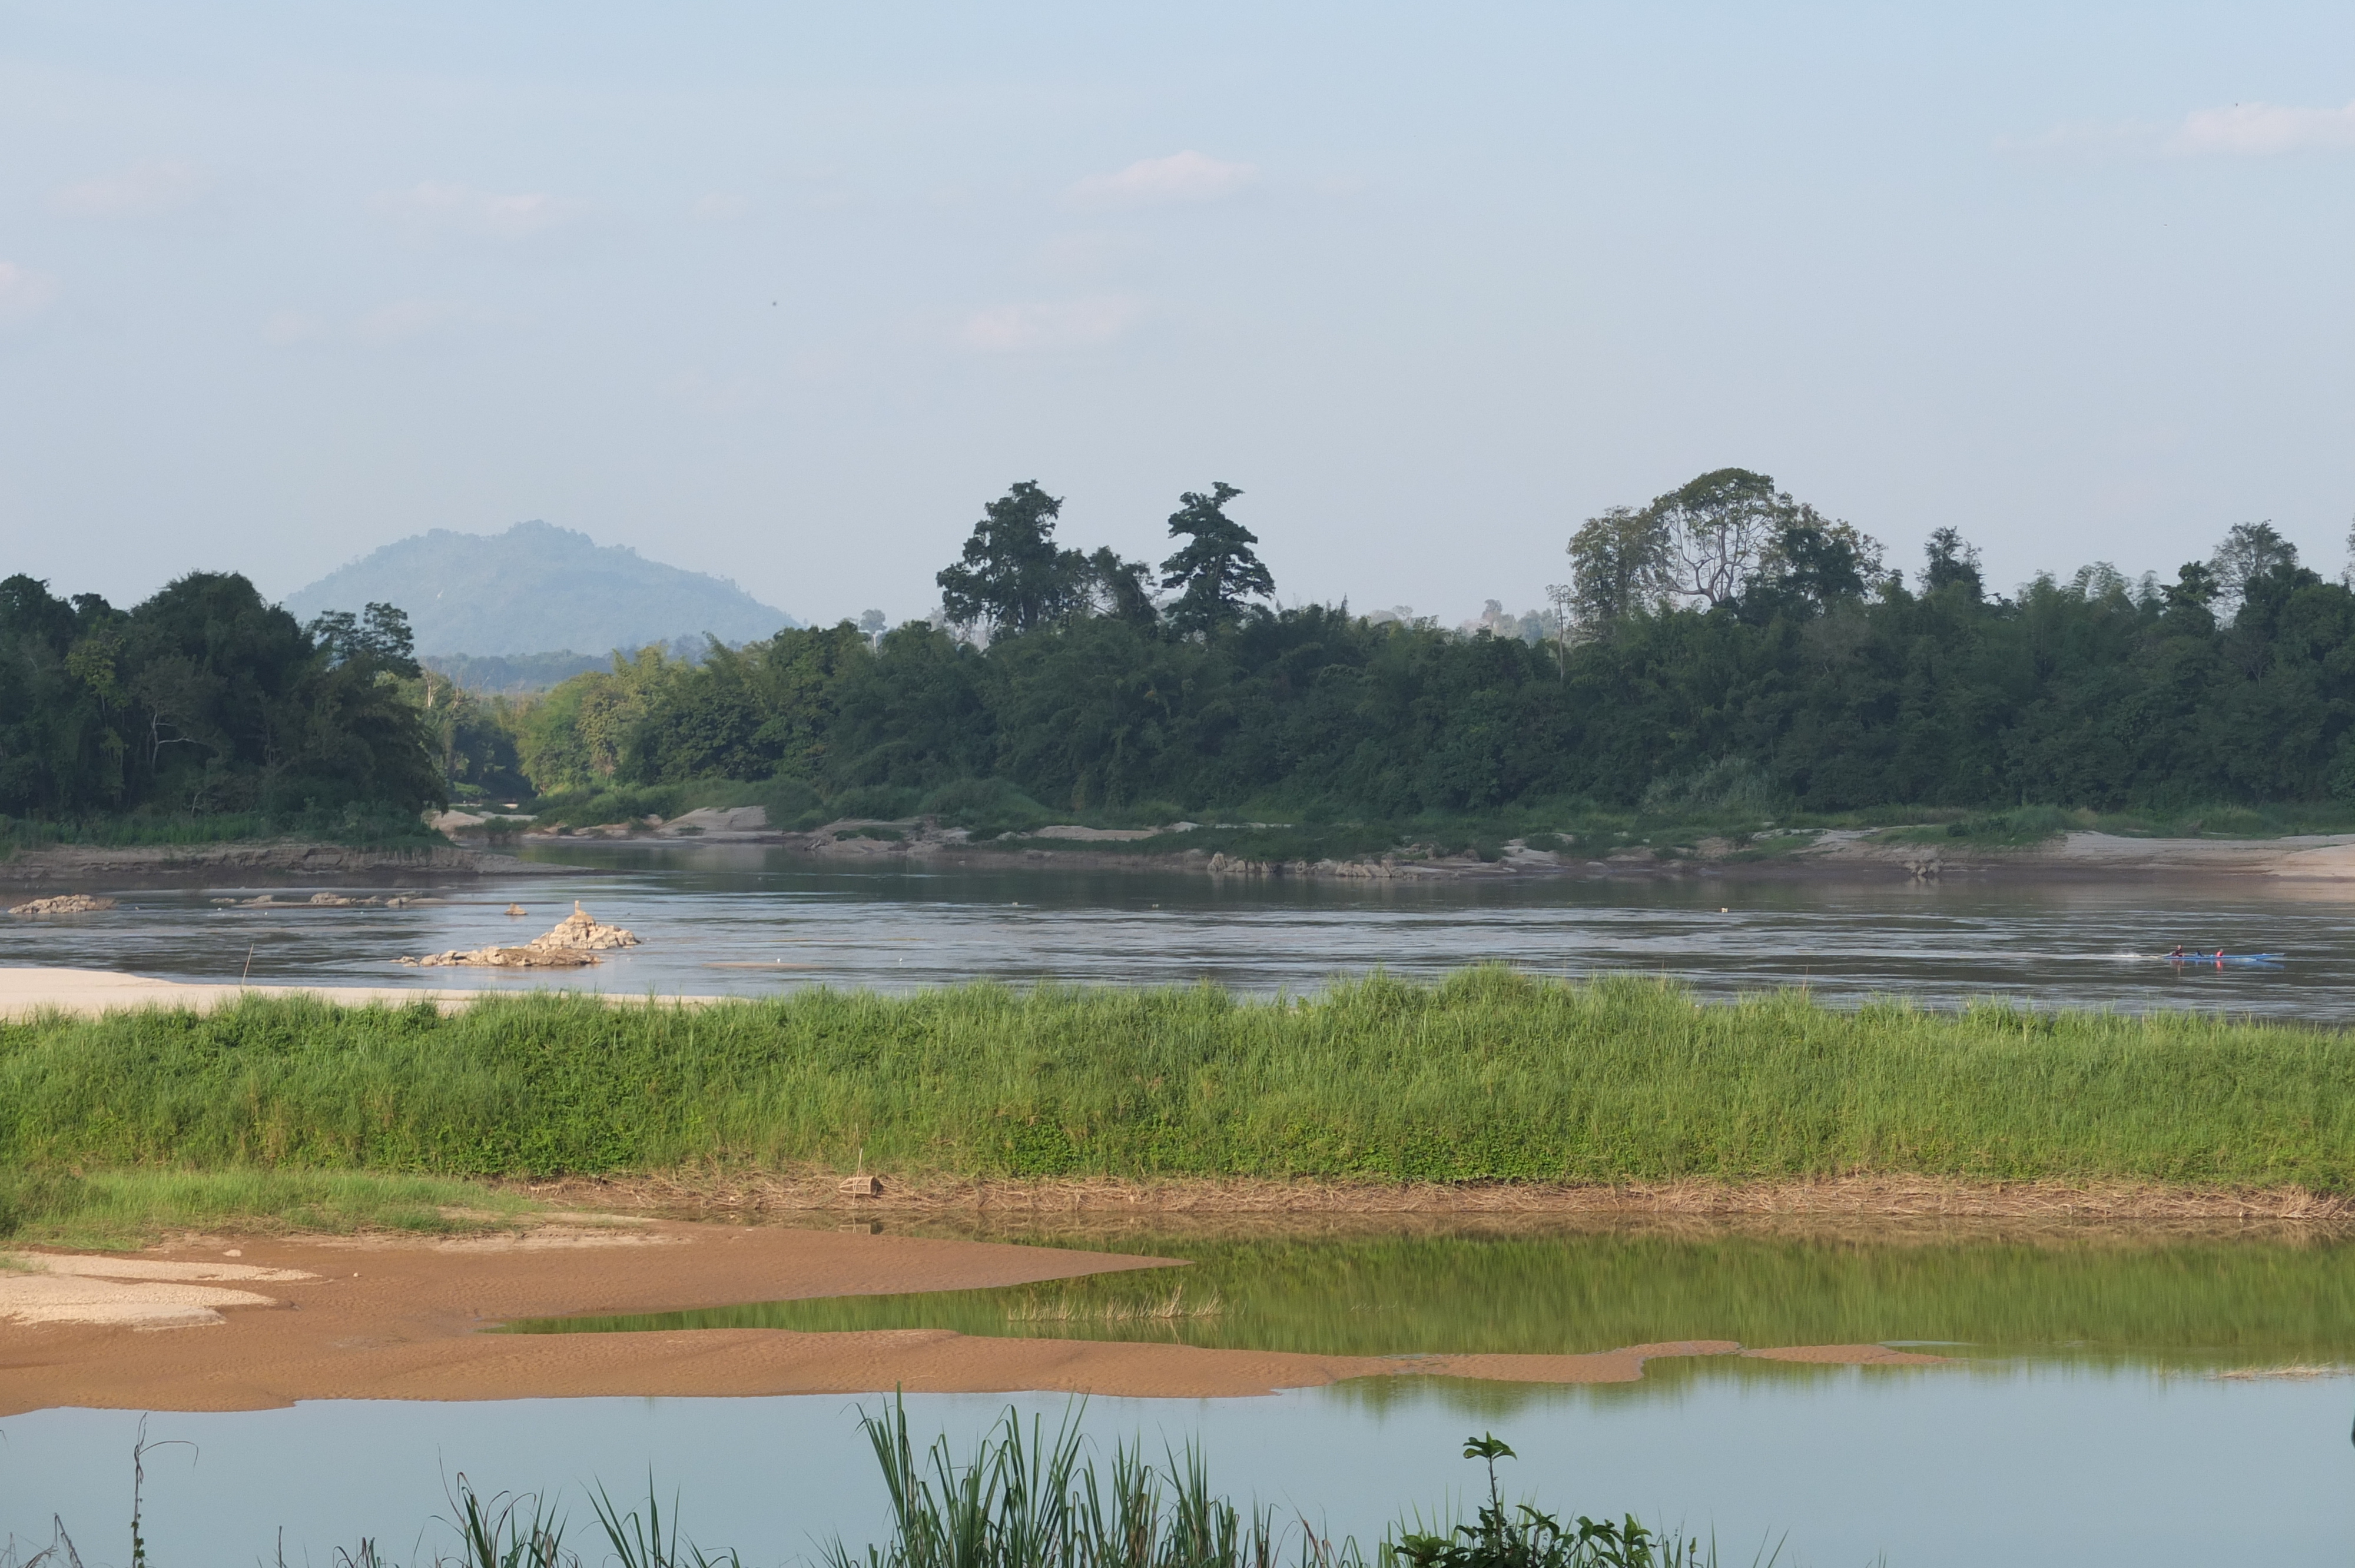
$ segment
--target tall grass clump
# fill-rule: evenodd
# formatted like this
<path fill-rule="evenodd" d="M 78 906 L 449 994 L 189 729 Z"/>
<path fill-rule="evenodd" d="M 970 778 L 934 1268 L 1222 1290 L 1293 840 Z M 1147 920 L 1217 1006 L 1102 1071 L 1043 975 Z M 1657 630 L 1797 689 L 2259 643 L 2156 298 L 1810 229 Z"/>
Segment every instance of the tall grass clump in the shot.
<path fill-rule="evenodd" d="M 1219 990 L 964 986 L 897 996 L 814 988 L 781 999 L 694 1007 L 556 995 L 486 1000 L 444 1017 L 430 1007 L 346 1009 L 309 1000 L 250 1000 L 211 1014 L 160 1010 L 0 1024 L 0 1171 L 162 1169 L 385 1171 L 458 1177 L 534 1177 L 708 1167 L 785 1170 L 855 1160 L 907 1173 L 1316 1178 L 1381 1181 L 1767 1180 L 1883 1172 L 1988 1180 L 2126 1179 L 2212 1186 L 2355 1187 L 2355 1043 L 2345 1032 L 2180 1012 L 2137 1016 L 1986 1003 L 1952 1015 L 1890 1001 L 1843 1012 L 1791 991 L 1704 1006 L 1678 985 L 1628 977 L 1574 983 L 1482 968 L 1426 986 L 1378 976 L 1305 998 L 1244 999 Z"/>

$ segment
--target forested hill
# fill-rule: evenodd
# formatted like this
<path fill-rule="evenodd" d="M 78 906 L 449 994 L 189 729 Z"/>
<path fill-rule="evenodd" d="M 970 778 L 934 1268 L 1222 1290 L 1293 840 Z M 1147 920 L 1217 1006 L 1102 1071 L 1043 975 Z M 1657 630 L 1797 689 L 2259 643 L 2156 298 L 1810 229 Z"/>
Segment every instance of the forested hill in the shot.
<path fill-rule="evenodd" d="M 2263 524 L 2237 528 L 2211 561 L 2131 582 L 2105 566 L 1990 595 L 1966 543 L 1942 530 L 1910 587 L 1868 537 L 1776 493 L 1764 476 L 1722 470 L 1654 502 L 1593 519 L 1572 544 L 1575 584 L 1565 636 L 1533 642 L 1358 619 L 1337 608 L 1265 609 L 1273 586 L 1221 506 L 1235 492 L 1188 496 L 1171 531 L 1191 541 L 1160 568 L 1055 546 L 1051 498 L 1022 485 L 992 507 L 941 580 L 953 614 L 993 632 L 985 647 L 918 622 L 870 641 L 851 627 L 792 631 L 691 666 L 656 657 L 567 683 L 521 718 L 520 760 L 539 789 L 790 775 L 828 792 L 883 789 L 907 808 L 958 779 L 1005 779 L 1054 810 L 1152 801 L 1188 810 L 1260 802 L 1271 810 L 1380 819 L 1560 801 L 1842 809 L 1897 803 L 2140 805 L 2355 799 L 2355 593 L 2297 565 L 2294 549 Z"/>
<path fill-rule="evenodd" d="M 492 536 L 436 530 L 387 546 L 289 596 L 284 607 L 302 620 L 329 609 L 375 602 L 389 603 L 407 612 L 421 652 L 430 655 L 527 655 L 570 650 L 595 656 L 709 633 L 730 643 L 759 639 L 796 622 L 723 579 L 647 560 L 625 546 L 599 546 L 588 535 L 541 522 L 527 522 Z"/>

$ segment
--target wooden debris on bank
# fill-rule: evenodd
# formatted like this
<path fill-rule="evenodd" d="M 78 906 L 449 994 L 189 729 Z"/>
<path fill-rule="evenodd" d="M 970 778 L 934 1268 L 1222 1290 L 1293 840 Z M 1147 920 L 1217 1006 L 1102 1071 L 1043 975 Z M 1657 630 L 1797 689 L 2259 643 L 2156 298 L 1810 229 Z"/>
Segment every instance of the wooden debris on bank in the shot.
<path fill-rule="evenodd" d="M 617 927 L 599 924 L 577 900 L 574 912 L 546 934 L 521 947 L 491 946 L 473 950 L 454 949 L 436 955 L 400 958 L 400 964 L 412 967 L 579 968 L 599 963 L 598 953 L 641 944 L 634 933 Z"/>

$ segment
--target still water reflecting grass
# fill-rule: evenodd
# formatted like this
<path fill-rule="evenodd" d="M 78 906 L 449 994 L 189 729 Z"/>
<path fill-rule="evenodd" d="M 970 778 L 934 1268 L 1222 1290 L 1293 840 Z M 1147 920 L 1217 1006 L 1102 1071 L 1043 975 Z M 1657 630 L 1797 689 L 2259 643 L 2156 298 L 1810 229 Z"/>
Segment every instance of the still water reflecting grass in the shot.
<path fill-rule="evenodd" d="M 1153 1233 L 1030 1234 L 1027 1239 L 1184 1260 L 1183 1266 L 994 1289 L 774 1301 L 660 1314 L 537 1320 L 513 1327 L 531 1333 L 763 1327 L 805 1331 L 941 1328 L 973 1335 L 1167 1341 L 1203 1347 L 1336 1354 L 1578 1353 L 1674 1339 L 1732 1339 L 1750 1347 L 1910 1342 L 1963 1357 L 2028 1357 L 2211 1369 L 2355 1361 L 2355 1240 L 2331 1233 L 2095 1238 L 2064 1233 L 1788 1235 L 1719 1230 L 1312 1235 Z"/>

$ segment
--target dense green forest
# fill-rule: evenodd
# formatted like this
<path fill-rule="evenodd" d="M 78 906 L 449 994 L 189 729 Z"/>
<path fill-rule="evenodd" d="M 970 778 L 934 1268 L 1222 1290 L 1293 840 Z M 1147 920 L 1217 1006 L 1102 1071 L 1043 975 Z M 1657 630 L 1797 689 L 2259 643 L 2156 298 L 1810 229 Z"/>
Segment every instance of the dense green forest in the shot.
<path fill-rule="evenodd" d="M 1058 500 L 1030 482 L 987 504 L 958 558 L 938 573 L 943 609 L 929 622 L 803 629 L 688 660 L 653 647 L 530 698 L 471 694 L 416 665 L 398 611 L 381 605 L 300 626 L 235 576 L 190 576 L 127 613 L 16 577 L 0 588 L 0 813 L 315 811 L 705 782 L 783 780 L 813 809 L 890 817 L 1019 792 L 1055 812 L 1276 812 L 1302 821 L 1383 821 L 1554 806 L 1834 811 L 1901 804 L 1980 808 L 2037 803 L 2113 810 L 2355 800 L 2355 592 L 2308 569 L 2267 524 L 2235 526 L 2210 560 L 2132 580 L 2105 564 L 1992 594 L 1966 542 L 1941 529 L 1912 573 L 1891 568 L 1876 541 L 1736 469 L 1583 524 L 1549 613 L 1471 634 L 1322 606 L 1281 609 L 1230 485 L 1183 496 L 1160 567 L 1057 542 Z"/>
<path fill-rule="evenodd" d="M 2264 524 L 2238 526 L 2211 560 L 2135 582 L 2105 564 L 1990 595 L 1968 544 L 1941 530 L 1910 584 L 1870 538 L 1777 492 L 1764 476 L 1725 470 L 1578 530 L 1555 635 L 1498 636 L 1355 617 L 1344 607 L 1269 608 L 1273 586 L 1226 508 L 1235 491 L 1188 496 L 1170 528 L 1185 544 L 1160 569 L 1055 545 L 1053 500 L 1027 483 L 990 507 L 959 561 L 940 574 L 949 624 L 912 622 L 872 639 L 849 625 L 801 630 L 688 662 L 653 653 L 567 683 L 519 717 L 519 767 L 540 789 L 789 776 L 884 815 L 962 779 L 1003 779 L 1052 809 L 1254 807 L 1301 816 L 1390 820 L 1552 801 L 1836 810 L 1885 804 L 2150 806 L 2355 798 L 2355 593 L 2297 565 L 2295 549 Z"/>
<path fill-rule="evenodd" d="M 0 815 L 56 822 L 103 816 L 210 821 L 252 832 L 297 825 L 325 831 L 362 828 L 389 816 L 413 829 L 418 810 L 446 797 L 418 692 L 410 635 L 401 611 L 387 605 L 320 616 L 306 627 L 264 599 L 242 576 L 198 572 L 181 578 L 126 612 L 91 594 L 60 600 L 43 583 L 21 575 L 0 581 Z"/>

